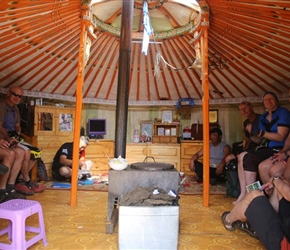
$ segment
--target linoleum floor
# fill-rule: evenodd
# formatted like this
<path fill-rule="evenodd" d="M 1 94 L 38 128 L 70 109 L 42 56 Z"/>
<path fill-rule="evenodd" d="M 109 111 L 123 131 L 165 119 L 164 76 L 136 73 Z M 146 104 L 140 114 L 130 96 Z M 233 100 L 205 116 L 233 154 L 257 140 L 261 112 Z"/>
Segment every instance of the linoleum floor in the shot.
<path fill-rule="evenodd" d="M 113 234 L 106 234 L 107 204 L 107 199 L 108 193 L 104 192 L 88 191 L 78 191 L 77 206 L 70 206 L 70 192 L 67 190 L 47 190 L 40 194 L 36 194 L 27 198 L 39 201 L 42 205 L 44 216 L 48 246 L 43 247 L 42 241 L 40 241 L 28 249 L 36 249 L 55 250 L 59 249 L 93 250 L 114 250 L 118 249 L 118 225 L 116 226 Z M 237 229 L 231 232 L 225 230 L 221 222 L 220 216 L 223 212 L 231 209 L 233 199 L 224 197 L 223 195 L 210 195 L 210 207 L 204 207 L 203 202 L 202 195 L 181 195 L 180 202 L 180 231 L 178 239 L 178 250 L 188 250 L 223 249 L 227 250 L 234 249 L 241 249 L 254 250 L 264 249 L 261 243 L 244 232 Z M 32 225 L 36 223 L 37 218 L 34 214 L 26 221 Z M 7 222 L 0 218 L 0 228 L 2 229 Z M 5 236 L 0 236 L 1 242 Z"/>

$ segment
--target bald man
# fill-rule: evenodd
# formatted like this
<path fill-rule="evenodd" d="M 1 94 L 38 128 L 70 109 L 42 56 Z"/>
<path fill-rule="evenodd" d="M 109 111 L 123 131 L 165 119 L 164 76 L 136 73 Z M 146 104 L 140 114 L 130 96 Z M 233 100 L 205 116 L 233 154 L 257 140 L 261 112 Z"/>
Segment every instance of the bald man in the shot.
<path fill-rule="evenodd" d="M 4 128 L 9 134 L 13 134 L 20 135 L 21 131 L 19 110 L 17 106 L 21 101 L 23 95 L 23 91 L 21 87 L 13 86 L 8 89 L 5 99 L 0 102 L 0 127 Z M 33 168 L 34 162 L 30 160 L 30 149 L 24 145 L 18 142 L 17 147 L 22 148 L 25 152 L 25 157 L 21 169 L 20 173 L 16 181 L 15 185 L 15 189 L 20 193 L 27 195 L 32 195 L 35 193 L 44 192 L 44 186 L 36 183 L 32 182 L 29 175 L 29 171 Z"/>

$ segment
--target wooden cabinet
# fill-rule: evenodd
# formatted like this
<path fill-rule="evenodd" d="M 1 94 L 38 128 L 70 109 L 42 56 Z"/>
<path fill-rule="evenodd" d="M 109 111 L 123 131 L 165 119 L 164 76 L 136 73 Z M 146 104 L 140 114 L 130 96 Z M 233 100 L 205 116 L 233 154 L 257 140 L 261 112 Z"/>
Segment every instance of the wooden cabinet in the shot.
<path fill-rule="evenodd" d="M 91 173 L 92 175 L 96 175 L 106 173 L 108 173 L 109 168 L 108 161 L 108 157 L 112 159 L 113 157 L 114 159 L 114 141 L 112 140 L 90 140 L 89 145 L 86 149 L 86 158 L 87 160 L 91 160 L 93 163 L 93 165 L 91 169 Z"/>
<path fill-rule="evenodd" d="M 194 154 L 198 151 L 203 147 L 203 141 L 195 141 L 197 140 L 192 141 L 186 140 L 182 140 L 181 143 L 181 151 L 180 156 L 181 154 L 180 165 L 180 171 L 185 173 L 187 175 L 194 175 L 196 174 L 189 170 L 189 165 L 192 155 Z M 199 158 L 199 161 L 202 161 L 202 158 Z"/>
<path fill-rule="evenodd" d="M 153 143 L 177 143 L 179 134 L 179 124 L 175 124 L 173 123 L 169 124 L 161 123 L 154 123 L 153 128 L 153 135 L 152 139 Z"/>
<path fill-rule="evenodd" d="M 41 149 L 42 149 L 42 155 L 41 157 L 46 166 L 49 178 L 53 177 L 51 171 L 53 157 L 59 148 L 63 143 L 73 141 L 73 129 L 75 109 L 71 108 L 48 106 L 35 106 L 33 111 L 34 119 L 34 128 L 33 135 L 31 139 L 31 144 Z"/>
<path fill-rule="evenodd" d="M 126 158 L 129 163 L 130 164 L 136 162 L 143 162 L 145 158 L 147 155 L 147 143 L 128 143 L 126 146 Z"/>
<path fill-rule="evenodd" d="M 155 157 L 154 158 L 156 162 L 169 163 L 173 164 L 175 168 L 179 171 L 180 171 L 180 144 L 167 144 L 141 143 L 131 143 L 126 145 L 126 158 L 129 163 L 139 162 L 143 162 L 146 157 L 149 156 Z M 149 162 L 154 160 L 148 159 Z"/>
<path fill-rule="evenodd" d="M 163 144 L 163 145 L 152 144 L 148 147 L 147 152 L 148 156 L 150 156 L 154 157 L 155 161 L 158 162 L 169 163 L 173 164 L 178 171 L 180 171 L 180 144 Z"/>
<path fill-rule="evenodd" d="M 67 136 L 68 135 L 73 134 L 73 129 L 75 110 L 74 108 L 65 108 L 50 106 L 34 106 L 34 132 L 33 134 L 38 136 L 43 135 L 63 135 Z"/>

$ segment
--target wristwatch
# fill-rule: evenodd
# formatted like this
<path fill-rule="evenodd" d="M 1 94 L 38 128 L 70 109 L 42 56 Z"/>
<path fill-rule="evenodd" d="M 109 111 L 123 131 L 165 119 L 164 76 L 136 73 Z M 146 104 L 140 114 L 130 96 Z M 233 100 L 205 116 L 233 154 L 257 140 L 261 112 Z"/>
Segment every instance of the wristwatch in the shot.
<path fill-rule="evenodd" d="M 272 183 L 275 188 L 274 180 L 282 179 L 281 180 L 283 179 L 279 176 L 274 176 L 272 180 Z"/>

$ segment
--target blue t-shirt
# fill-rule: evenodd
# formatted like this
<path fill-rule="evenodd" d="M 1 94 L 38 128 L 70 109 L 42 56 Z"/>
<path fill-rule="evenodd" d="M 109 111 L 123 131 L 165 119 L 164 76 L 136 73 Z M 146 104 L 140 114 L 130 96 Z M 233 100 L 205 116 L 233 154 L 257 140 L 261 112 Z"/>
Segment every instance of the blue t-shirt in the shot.
<path fill-rule="evenodd" d="M 15 125 L 18 123 L 20 123 L 20 119 L 19 110 L 17 106 L 18 105 L 15 105 L 12 107 L 7 104 L 5 100 L 0 100 L 0 122 L 2 122 L 5 129 L 9 131 L 15 131 Z"/>
<path fill-rule="evenodd" d="M 278 127 L 286 127 L 290 128 L 290 114 L 289 110 L 283 107 L 279 106 L 276 110 L 272 112 L 272 119 L 270 123 L 266 118 L 269 113 L 270 112 L 265 112 L 265 113 L 261 115 L 259 125 L 260 129 L 269 132 L 273 133 L 277 133 Z M 282 142 L 275 141 L 271 140 L 268 141 L 268 147 L 271 148 L 281 148 L 284 146 L 287 135 Z"/>

